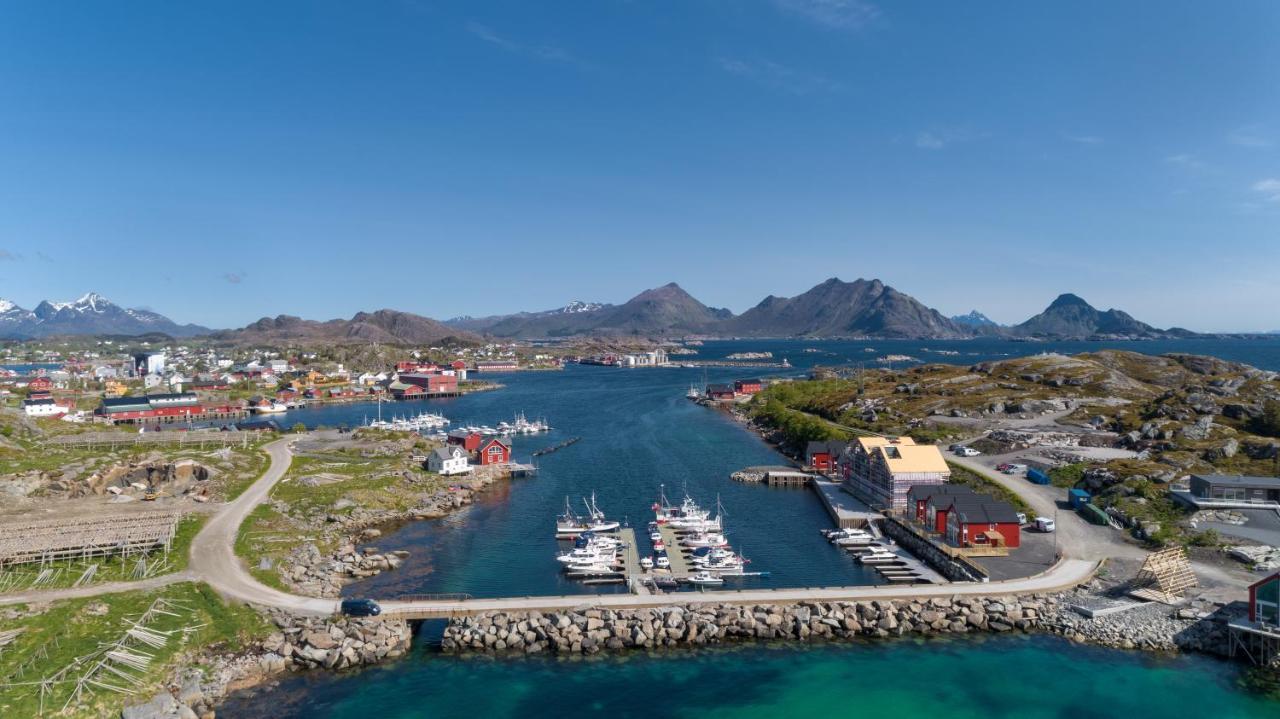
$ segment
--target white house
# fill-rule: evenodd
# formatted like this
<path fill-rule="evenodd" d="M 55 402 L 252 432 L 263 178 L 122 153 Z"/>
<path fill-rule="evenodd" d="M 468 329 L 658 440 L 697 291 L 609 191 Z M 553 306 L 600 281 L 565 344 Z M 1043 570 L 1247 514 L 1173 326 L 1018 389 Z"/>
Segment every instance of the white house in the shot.
<path fill-rule="evenodd" d="M 60 415 L 66 413 L 66 408 L 57 404 L 51 399 L 29 399 L 24 402 L 24 410 L 27 416 L 36 417 L 48 417 Z"/>
<path fill-rule="evenodd" d="M 454 445 L 443 447 L 435 449 L 427 458 L 427 470 L 446 476 L 467 473 L 471 471 L 467 452 L 461 447 Z"/>

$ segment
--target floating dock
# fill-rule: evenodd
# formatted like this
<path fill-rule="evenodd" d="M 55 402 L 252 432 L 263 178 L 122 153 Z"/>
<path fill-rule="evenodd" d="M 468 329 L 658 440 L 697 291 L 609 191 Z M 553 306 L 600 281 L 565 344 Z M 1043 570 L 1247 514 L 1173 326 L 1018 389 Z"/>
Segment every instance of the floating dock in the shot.
<path fill-rule="evenodd" d="M 676 530 L 666 525 L 659 525 L 659 531 L 662 536 L 670 563 L 670 576 L 677 580 L 684 580 L 693 573 L 691 565 L 686 554 L 688 550 L 681 545 Z"/>

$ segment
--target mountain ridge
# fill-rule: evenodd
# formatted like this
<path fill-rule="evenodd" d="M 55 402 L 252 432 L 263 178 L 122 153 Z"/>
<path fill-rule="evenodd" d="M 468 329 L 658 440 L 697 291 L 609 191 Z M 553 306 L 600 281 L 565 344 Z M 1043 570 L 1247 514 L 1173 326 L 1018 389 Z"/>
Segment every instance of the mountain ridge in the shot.
<path fill-rule="evenodd" d="M 90 292 L 71 302 L 58 302 L 43 300 L 31 311 L 8 300 L 0 299 L 0 339 L 36 339 L 53 336 L 104 335 L 135 336 L 158 333 L 178 338 L 192 337 L 211 333 L 209 328 L 193 324 L 179 324 L 154 311 L 137 308 L 126 308 L 112 302 L 96 292 Z"/>

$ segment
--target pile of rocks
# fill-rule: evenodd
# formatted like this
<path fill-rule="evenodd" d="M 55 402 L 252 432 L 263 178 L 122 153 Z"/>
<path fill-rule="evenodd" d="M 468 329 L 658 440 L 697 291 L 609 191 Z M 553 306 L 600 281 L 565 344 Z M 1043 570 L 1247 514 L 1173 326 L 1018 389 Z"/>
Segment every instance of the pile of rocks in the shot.
<path fill-rule="evenodd" d="M 382 554 L 372 547 L 357 551 L 353 543 L 344 544 L 326 558 L 313 543 L 308 542 L 294 549 L 280 569 L 281 578 L 294 589 L 309 596 L 328 597 L 337 597 L 343 585 L 351 581 L 366 578 L 399 567 L 409 552 L 401 550 Z"/>
<path fill-rule="evenodd" d="M 165 690 L 145 702 L 123 709 L 121 719 L 213 719 L 215 706 L 231 692 L 258 684 L 272 676 L 287 671 L 320 668 L 337 670 L 371 665 L 402 656 L 410 649 L 412 633 L 407 623 L 400 620 L 379 620 L 340 618 L 300 618 L 275 611 L 272 616 L 278 630 L 244 654 L 202 656 L 196 665 L 181 670 Z"/>
<path fill-rule="evenodd" d="M 1202 607 L 1190 606 L 1175 608 L 1162 604 L 1150 603 L 1125 611 L 1089 619 L 1070 611 L 1062 611 L 1045 621 L 1043 629 L 1076 642 L 1096 644 L 1115 648 L 1157 651 L 1193 651 L 1224 655 L 1228 653 L 1228 635 L 1227 620 L 1220 606 Z"/>
<path fill-rule="evenodd" d="M 679 605 L 629 610 L 591 608 L 561 612 L 494 612 L 450 620 L 443 634 L 442 647 L 445 652 L 508 652 L 568 654 L 593 654 L 603 650 L 708 645 L 740 640 L 781 639 L 837 639 L 979 632 L 1029 631 L 1038 628 L 1045 616 L 1058 614 L 1058 601 L 1054 596 L 1038 595 L 1020 598 L 938 598 L 911 601 L 815 602 L 781 605 Z"/>
<path fill-rule="evenodd" d="M 1250 565 L 1254 570 L 1267 571 L 1280 569 L 1280 548 L 1264 545 L 1243 545 L 1226 547 L 1229 556 Z"/>

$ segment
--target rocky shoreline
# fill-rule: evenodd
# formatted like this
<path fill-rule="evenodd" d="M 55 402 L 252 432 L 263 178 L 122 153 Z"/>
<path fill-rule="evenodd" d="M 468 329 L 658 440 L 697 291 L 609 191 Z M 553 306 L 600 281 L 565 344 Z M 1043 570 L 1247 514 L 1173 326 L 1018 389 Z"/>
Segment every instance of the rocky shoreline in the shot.
<path fill-rule="evenodd" d="M 273 610 L 271 617 L 277 630 L 242 653 L 234 654 L 213 653 L 194 656 L 176 672 L 166 689 L 144 702 L 127 707 L 121 713 L 122 719 L 214 719 L 217 707 L 231 692 L 255 686 L 285 672 L 316 669 L 341 670 L 373 665 L 405 655 L 411 649 L 412 629 L 404 620 L 336 618 L 304 618 Z"/>

